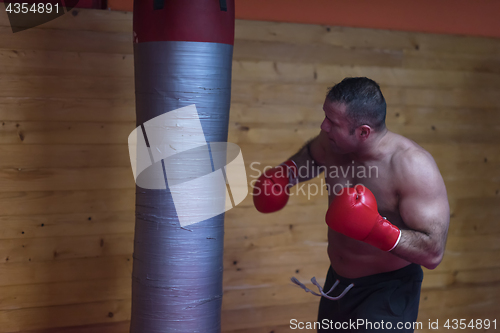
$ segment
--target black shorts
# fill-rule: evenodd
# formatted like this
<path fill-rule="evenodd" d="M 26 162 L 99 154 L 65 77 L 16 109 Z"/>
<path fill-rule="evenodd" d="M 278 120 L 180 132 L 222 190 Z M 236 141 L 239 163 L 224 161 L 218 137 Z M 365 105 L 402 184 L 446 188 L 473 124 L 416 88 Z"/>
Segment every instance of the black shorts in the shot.
<path fill-rule="evenodd" d="M 354 287 L 340 300 L 335 301 L 322 297 L 319 305 L 318 322 L 322 324 L 318 330 L 318 332 L 397 332 L 414 332 L 413 323 L 417 320 L 421 286 L 423 278 L 423 272 L 420 266 L 416 264 L 411 264 L 398 270 L 354 279 L 349 279 L 339 276 L 330 266 L 324 287 L 324 293 L 328 292 L 337 279 L 341 282 L 328 296 L 338 296 L 350 283 L 354 283 Z"/>

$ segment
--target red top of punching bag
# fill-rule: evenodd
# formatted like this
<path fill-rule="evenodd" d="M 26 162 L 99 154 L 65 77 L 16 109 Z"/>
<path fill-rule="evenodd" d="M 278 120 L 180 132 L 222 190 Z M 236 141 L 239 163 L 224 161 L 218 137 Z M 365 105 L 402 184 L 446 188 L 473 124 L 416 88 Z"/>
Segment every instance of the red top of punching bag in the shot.
<path fill-rule="evenodd" d="M 156 41 L 185 41 L 221 43 L 234 45 L 234 29 L 235 19 L 234 0 L 135 0 L 133 12 L 134 42 L 138 43 Z"/>

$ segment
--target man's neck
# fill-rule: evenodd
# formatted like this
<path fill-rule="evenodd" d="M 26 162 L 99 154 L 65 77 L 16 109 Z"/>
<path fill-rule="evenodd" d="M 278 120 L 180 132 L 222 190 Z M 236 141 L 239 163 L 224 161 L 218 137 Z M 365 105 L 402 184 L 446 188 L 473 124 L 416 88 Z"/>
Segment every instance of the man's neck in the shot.
<path fill-rule="evenodd" d="M 370 141 L 364 143 L 362 148 L 358 151 L 351 153 L 347 154 L 349 159 L 361 163 L 369 161 L 379 160 L 383 158 L 386 154 L 385 153 L 387 145 L 391 138 L 391 132 L 386 129 L 374 134 L 376 134 L 368 140 Z"/>

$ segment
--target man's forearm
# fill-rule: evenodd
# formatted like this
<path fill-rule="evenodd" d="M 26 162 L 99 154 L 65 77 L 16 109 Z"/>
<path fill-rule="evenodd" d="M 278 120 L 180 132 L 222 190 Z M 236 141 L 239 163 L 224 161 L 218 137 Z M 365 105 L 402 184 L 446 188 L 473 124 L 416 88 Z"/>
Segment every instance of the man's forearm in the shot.
<path fill-rule="evenodd" d="M 441 262 L 443 255 L 443 251 L 440 240 L 433 239 L 430 235 L 419 231 L 411 230 L 401 230 L 401 238 L 398 244 L 391 252 L 397 256 L 408 261 L 421 265 L 429 269 L 434 269 Z"/>
<path fill-rule="evenodd" d="M 309 180 L 316 177 L 323 172 L 324 167 L 321 167 L 314 159 L 311 155 L 310 144 L 315 140 L 317 140 L 317 137 L 307 142 L 295 155 L 293 155 L 290 159 L 294 161 L 298 168 L 298 181 L 301 182 Z"/>

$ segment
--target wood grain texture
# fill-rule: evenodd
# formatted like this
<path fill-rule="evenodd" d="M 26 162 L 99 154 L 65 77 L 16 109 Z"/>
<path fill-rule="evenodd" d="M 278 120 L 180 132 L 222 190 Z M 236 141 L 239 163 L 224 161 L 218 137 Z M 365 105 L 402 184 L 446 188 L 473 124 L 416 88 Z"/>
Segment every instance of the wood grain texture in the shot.
<path fill-rule="evenodd" d="M 131 13 L 77 10 L 71 14 L 19 34 L 11 33 L 6 15 L 0 15 L 0 189 L 0 332 L 36 333 L 127 333 L 130 319 L 135 193 L 126 139 L 136 125 Z M 388 104 L 387 123 L 390 129 L 416 141 L 433 155 L 446 183 L 451 207 L 451 222 L 445 257 L 437 270 L 425 270 L 419 321 L 453 318 L 492 318 L 499 313 L 500 267 L 500 223 L 500 126 L 500 40 L 481 38 L 297 24 L 244 21 L 236 23 L 229 139 L 241 147 L 250 183 L 264 167 L 278 164 L 295 153 L 307 140 L 317 135 L 323 118 L 322 104 L 328 88 L 346 76 L 367 76 L 380 83 Z M 315 321 L 319 299 L 290 284 L 293 275 L 309 286 L 313 275 L 323 284 L 328 266 L 326 228 L 324 220 L 328 200 L 321 177 L 295 187 L 287 208 L 275 214 L 258 214 L 249 195 L 238 207 L 226 213 L 224 262 L 223 333 L 281 333 L 290 331 L 289 320 Z M 320 192 L 307 196 L 308 189 Z"/>
<path fill-rule="evenodd" d="M 125 333 L 129 332 L 130 328 L 130 321 L 121 321 L 121 322 L 98 324 L 85 325 L 69 327 L 57 328 L 41 329 L 25 331 L 20 331 L 20 333 L 104 333 L 102 332 L 111 333 Z"/>
<path fill-rule="evenodd" d="M 135 101 L 133 95 L 128 99 L 88 98 L 84 99 L 68 98 L 45 98 L 43 99 L 26 96 L 24 97 L 0 97 L 0 105 L 2 109 L 2 122 L 9 121 L 37 121 L 41 122 L 45 121 L 56 122 L 103 122 L 107 123 L 122 122 L 135 122 Z"/>

